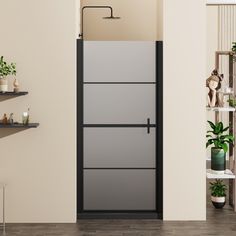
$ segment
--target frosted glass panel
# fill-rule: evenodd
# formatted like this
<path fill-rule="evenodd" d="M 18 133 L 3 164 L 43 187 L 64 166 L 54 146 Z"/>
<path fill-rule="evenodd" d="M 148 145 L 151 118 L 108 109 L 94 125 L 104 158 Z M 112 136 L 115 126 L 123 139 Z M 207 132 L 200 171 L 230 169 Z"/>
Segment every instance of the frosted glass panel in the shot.
<path fill-rule="evenodd" d="M 87 210 L 155 210 L 155 170 L 84 170 L 84 209 Z"/>
<path fill-rule="evenodd" d="M 149 134 L 146 127 L 134 127 L 135 124 L 147 124 L 148 117 L 151 124 L 156 124 L 156 76 L 156 42 L 112 41 L 84 41 L 84 72 L 83 99 L 83 122 L 85 126 L 83 130 L 83 169 L 83 210 L 156 210 L 156 128 L 152 127 Z M 110 124 L 120 124 L 119 128 L 115 126 L 105 127 Z M 86 127 L 86 124 L 94 124 L 94 127 Z M 123 124 L 127 124 L 124 128 Z"/>
<path fill-rule="evenodd" d="M 151 123 L 155 123 L 155 85 L 151 84 L 130 84 L 122 85 L 118 84 L 112 85 L 108 84 L 96 85 L 88 84 L 90 85 L 84 85 L 84 123 L 107 124 L 115 123 L 122 124 L 143 124 L 147 123 L 147 118 L 150 118 Z"/>
<path fill-rule="evenodd" d="M 155 168 L 155 128 L 151 128 L 149 135 L 147 132 L 147 128 L 84 128 L 84 167 L 87 168 L 130 168 Z"/>
<path fill-rule="evenodd" d="M 155 42 L 115 41 L 84 41 L 84 81 L 87 82 L 156 82 L 155 73 Z"/>

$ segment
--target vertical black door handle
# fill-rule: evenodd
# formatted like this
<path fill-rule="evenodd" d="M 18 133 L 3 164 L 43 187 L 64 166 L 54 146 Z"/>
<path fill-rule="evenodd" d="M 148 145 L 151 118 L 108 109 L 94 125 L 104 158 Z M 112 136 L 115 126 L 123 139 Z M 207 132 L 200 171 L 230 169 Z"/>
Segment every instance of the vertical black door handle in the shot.
<path fill-rule="evenodd" d="M 150 118 L 148 118 L 147 121 L 147 132 L 149 135 L 150 131 Z"/>

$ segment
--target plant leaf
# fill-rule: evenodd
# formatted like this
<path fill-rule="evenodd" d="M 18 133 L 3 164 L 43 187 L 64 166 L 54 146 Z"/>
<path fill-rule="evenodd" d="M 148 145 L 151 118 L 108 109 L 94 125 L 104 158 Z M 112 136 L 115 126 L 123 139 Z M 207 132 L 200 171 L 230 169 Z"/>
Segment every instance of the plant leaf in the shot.
<path fill-rule="evenodd" d="M 214 123 L 208 120 L 209 121 L 207 121 L 213 130 L 215 129 L 215 127 Z"/>

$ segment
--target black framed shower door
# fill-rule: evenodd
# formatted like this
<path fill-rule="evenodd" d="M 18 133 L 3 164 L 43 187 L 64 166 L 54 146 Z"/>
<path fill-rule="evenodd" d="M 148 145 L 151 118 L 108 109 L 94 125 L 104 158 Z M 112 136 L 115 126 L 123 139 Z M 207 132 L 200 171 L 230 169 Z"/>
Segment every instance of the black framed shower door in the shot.
<path fill-rule="evenodd" d="M 77 40 L 77 210 L 78 218 L 162 218 L 163 204 L 163 127 L 163 81 L 163 42 L 92 42 Z"/>

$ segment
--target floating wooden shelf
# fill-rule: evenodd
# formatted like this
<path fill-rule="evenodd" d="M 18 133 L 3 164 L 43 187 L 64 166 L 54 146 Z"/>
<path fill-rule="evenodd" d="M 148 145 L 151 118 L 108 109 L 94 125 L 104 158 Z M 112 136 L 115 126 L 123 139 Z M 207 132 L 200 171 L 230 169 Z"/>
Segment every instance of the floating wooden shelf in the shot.
<path fill-rule="evenodd" d="M 213 108 L 209 107 L 206 107 L 207 111 L 211 111 L 226 112 L 234 112 L 235 110 L 235 108 L 233 107 L 211 107 Z"/>
<path fill-rule="evenodd" d="M 15 92 L 11 91 L 13 92 L 8 91 L 10 92 L 0 92 L 0 96 L 21 96 L 26 95 L 29 93 L 26 91 Z"/>
<path fill-rule="evenodd" d="M 211 169 L 207 169 L 206 174 L 207 178 L 210 179 L 235 179 L 235 175 L 233 174 L 231 170 L 227 169 L 224 174 L 216 174 L 212 173 L 212 170 Z"/>
<path fill-rule="evenodd" d="M 17 123 L 19 124 L 8 124 L 6 125 L 0 124 L 0 128 L 24 128 L 22 129 L 31 128 L 37 128 L 39 125 L 39 123 L 29 123 L 28 125 L 24 125 L 21 123 Z"/>

